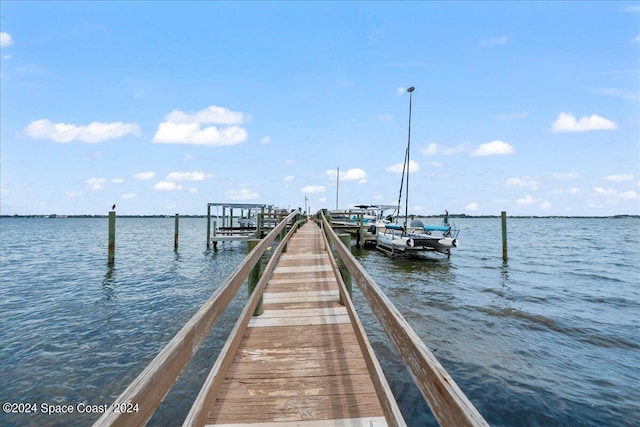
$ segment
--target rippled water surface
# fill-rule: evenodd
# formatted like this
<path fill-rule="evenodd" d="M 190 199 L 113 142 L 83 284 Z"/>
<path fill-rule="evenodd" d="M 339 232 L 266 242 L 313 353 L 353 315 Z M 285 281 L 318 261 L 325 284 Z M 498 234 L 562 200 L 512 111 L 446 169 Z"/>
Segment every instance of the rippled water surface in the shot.
<path fill-rule="evenodd" d="M 545 426 L 549 425 L 628 426 L 640 424 L 640 267 L 640 221 L 636 219 L 509 219 L 509 261 L 502 262 L 500 219 L 461 219 L 457 225 L 461 228 L 460 245 L 450 260 L 440 256 L 427 260 L 393 260 L 373 250 L 352 251 L 491 425 Z M 227 242 L 216 252 L 205 249 L 206 219 L 183 218 L 180 222 L 180 248 L 173 252 L 173 219 L 117 218 L 116 266 L 107 267 L 107 219 L 59 219 L 1 218 L 0 223 L 0 327 L 2 334 L 0 361 L 0 401 L 63 404 L 103 404 L 112 402 L 153 358 L 245 257 L 246 245 Z M 242 290 L 186 370 L 150 424 L 179 426 L 247 297 Z M 409 426 L 437 425 L 357 288 L 353 298 Z M 0 425 L 88 425 L 98 418 L 92 414 L 44 415 L 40 414 L 0 414 Z"/>

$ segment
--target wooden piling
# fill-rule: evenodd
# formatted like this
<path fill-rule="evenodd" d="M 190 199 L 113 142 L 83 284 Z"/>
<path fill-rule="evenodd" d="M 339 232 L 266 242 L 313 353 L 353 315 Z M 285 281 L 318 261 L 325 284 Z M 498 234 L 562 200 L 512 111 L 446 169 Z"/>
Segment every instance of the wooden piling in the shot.
<path fill-rule="evenodd" d="M 348 293 L 350 299 L 352 296 L 352 278 L 347 267 L 340 257 L 338 260 L 338 267 Z M 344 244 L 348 251 L 352 250 L 351 249 L 351 238 L 350 234 L 339 234 L 338 236 L 341 242 Z M 340 305 L 346 305 L 342 298 L 342 295 L 340 295 Z"/>
<path fill-rule="evenodd" d="M 210 248 L 211 236 L 211 207 L 208 203 L 207 208 L 207 227 L 206 244 L 206 248 L 209 249 Z"/>
<path fill-rule="evenodd" d="M 356 247 L 359 248 L 361 247 L 361 241 L 363 240 L 364 236 L 364 213 L 360 212 L 357 216 L 358 220 L 358 224 L 359 226 L 356 233 Z"/>
<path fill-rule="evenodd" d="M 260 279 L 262 272 L 262 259 L 259 259 L 256 264 L 252 269 L 248 277 L 248 295 L 250 296 L 253 292 Z M 248 254 L 260 243 L 261 239 L 247 239 L 248 247 Z M 260 316 L 263 312 L 263 298 L 261 297 L 259 301 L 253 314 L 255 316 Z"/>
<path fill-rule="evenodd" d="M 503 261 L 507 261 L 508 257 L 507 244 L 507 222 L 506 211 L 502 211 L 501 214 L 502 236 L 502 250 L 503 256 L 502 254 Z"/>
<path fill-rule="evenodd" d="M 177 212 L 175 215 L 174 240 L 174 251 L 177 251 L 178 249 L 179 228 L 179 215 Z"/>
<path fill-rule="evenodd" d="M 115 225 L 116 215 L 115 211 L 110 211 L 108 217 L 108 265 L 114 265 L 115 259 Z"/>

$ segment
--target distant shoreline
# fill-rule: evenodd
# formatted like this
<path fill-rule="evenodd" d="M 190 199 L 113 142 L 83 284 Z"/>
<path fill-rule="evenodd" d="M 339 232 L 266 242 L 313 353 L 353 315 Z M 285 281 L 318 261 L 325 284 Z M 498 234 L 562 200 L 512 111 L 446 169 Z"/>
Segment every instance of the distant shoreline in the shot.
<path fill-rule="evenodd" d="M 631 218 L 640 218 L 640 215 L 624 214 L 615 214 L 617 215 L 594 216 L 582 216 L 578 215 L 574 216 L 552 215 L 547 216 L 529 215 L 507 215 L 508 218 L 543 219 L 565 219 L 574 218 L 587 219 L 592 218 L 597 219 L 608 218 L 612 219 Z M 60 215 L 56 214 L 44 215 L 19 215 L 0 215 L 0 218 L 49 218 L 53 219 L 76 218 L 108 218 L 108 215 Z M 477 215 L 455 214 L 450 214 L 449 218 L 493 219 L 502 217 L 499 215 Z M 176 215 L 116 215 L 120 218 L 174 218 Z M 421 218 L 442 218 L 444 215 L 410 215 L 410 217 Z M 207 218 L 207 215 L 182 215 L 181 213 L 180 218 Z M 212 218 L 219 218 L 215 215 L 211 215 Z"/>

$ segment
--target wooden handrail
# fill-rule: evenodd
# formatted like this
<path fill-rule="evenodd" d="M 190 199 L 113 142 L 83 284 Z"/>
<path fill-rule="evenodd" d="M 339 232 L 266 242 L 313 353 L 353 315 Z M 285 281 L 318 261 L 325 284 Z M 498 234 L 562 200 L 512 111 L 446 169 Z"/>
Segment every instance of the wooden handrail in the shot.
<path fill-rule="evenodd" d="M 362 292 L 386 333 L 390 339 L 440 425 L 447 427 L 474 426 L 488 426 L 488 424 L 436 358 L 429 350 L 404 318 L 360 264 L 340 240 L 327 221 L 324 215 L 321 211 L 319 214 L 328 238 Z"/>
<path fill-rule="evenodd" d="M 147 423 L 210 331 L 246 279 L 249 273 L 269 246 L 298 212 L 294 210 L 282 221 L 251 251 L 234 271 L 140 374 L 113 403 L 136 405 L 137 412 L 122 412 L 106 411 L 93 426 L 139 426 Z"/>
<path fill-rule="evenodd" d="M 226 374 L 233 361 L 239 347 L 244 337 L 244 333 L 261 298 L 267 283 L 273 272 L 284 247 L 302 221 L 297 221 L 277 247 L 259 280 L 228 338 L 220 352 L 220 354 L 208 375 L 184 422 L 182 427 L 204 426 L 208 410 L 214 402 L 219 391 L 224 384 Z"/>
<path fill-rule="evenodd" d="M 320 223 L 321 228 L 326 250 L 329 254 L 330 263 L 339 285 L 339 292 L 346 308 L 357 338 L 359 346 L 362 352 L 376 392 L 379 401 L 383 409 L 387 425 L 391 427 L 406 427 L 406 424 L 384 374 L 381 366 L 370 343 L 365 330 L 356 312 L 350 296 L 332 253 L 324 228 L 324 224 Z M 330 226 L 326 229 L 331 230 Z"/>

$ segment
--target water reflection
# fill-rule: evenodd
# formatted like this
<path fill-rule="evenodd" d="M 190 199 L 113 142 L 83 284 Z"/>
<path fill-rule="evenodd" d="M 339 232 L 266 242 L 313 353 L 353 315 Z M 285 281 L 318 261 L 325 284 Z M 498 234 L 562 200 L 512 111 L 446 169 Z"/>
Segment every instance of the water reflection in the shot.
<path fill-rule="evenodd" d="M 103 296 L 105 301 L 111 301 L 115 296 L 115 283 L 114 272 L 115 268 L 113 265 L 109 265 L 102 281 L 102 290 Z"/>

